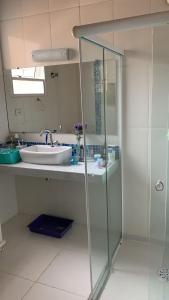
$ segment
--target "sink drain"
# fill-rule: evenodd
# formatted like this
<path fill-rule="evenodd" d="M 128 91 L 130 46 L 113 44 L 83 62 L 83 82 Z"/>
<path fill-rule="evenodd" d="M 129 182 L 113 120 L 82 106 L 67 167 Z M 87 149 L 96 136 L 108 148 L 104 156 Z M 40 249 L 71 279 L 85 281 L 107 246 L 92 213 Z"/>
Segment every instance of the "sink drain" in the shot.
<path fill-rule="evenodd" d="M 169 268 L 161 267 L 158 272 L 159 277 L 163 280 L 168 281 L 169 281 Z"/>

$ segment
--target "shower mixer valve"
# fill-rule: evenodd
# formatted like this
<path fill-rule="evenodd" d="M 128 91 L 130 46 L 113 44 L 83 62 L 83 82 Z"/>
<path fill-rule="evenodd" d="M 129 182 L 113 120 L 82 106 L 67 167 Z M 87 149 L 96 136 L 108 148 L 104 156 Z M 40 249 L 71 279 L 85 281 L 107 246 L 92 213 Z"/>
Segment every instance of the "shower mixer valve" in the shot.
<path fill-rule="evenodd" d="M 164 184 L 161 180 L 157 180 L 156 184 L 155 185 L 155 190 L 158 191 L 163 191 L 164 189 Z"/>

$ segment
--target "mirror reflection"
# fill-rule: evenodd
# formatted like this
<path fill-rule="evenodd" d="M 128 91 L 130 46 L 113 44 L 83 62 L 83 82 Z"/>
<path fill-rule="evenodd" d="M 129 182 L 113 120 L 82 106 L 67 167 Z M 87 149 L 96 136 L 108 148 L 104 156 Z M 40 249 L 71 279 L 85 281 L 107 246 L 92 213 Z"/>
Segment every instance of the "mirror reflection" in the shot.
<path fill-rule="evenodd" d="M 4 71 L 7 107 L 8 111 L 9 127 L 11 132 L 39 133 L 43 129 L 50 129 L 54 131 L 65 133 L 74 133 L 74 124 L 82 122 L 80 87 L 80 80 L 79 63 L 47 66 L 39 66 L 27 68 L 20 68 Z M 83 74 L 86 86 L 83 92 L 85 99 L 84 115 L 87 122 L 88 133 L 92 134 L 101 135 L 104 133 L 104 121 L 101 117 L 104 112 L 104 106 L 106 100 L 107 109 L 106 113 L 109 121 L 108 123 L 107 134 L 117 135 L 117 117 L 118 113 L 117 98 L 116 71 L 116 62 L 110 59 L 103 72 L 103 61 L 98 59 L 94 61 L 88 61 L 83 63 Z M 104 87 L 105 85 L 106 95 L 104 93 Z M 111 74 L 108 76 L 105 74 Z"/>
<path fill-rule="evenodd" d="M 73 131 L 74 124 L 81 121 L 80 79 L 79 78 L 79 64 L 76 64 L 41 66 L 29 68 L 15 69 L 5 71 L 5 81 L 6 97 L 8 112 L 10 132 L 39 132 L 44 128 L 49 128 L 59 130 L 65 133 L 72 133 Z"/>

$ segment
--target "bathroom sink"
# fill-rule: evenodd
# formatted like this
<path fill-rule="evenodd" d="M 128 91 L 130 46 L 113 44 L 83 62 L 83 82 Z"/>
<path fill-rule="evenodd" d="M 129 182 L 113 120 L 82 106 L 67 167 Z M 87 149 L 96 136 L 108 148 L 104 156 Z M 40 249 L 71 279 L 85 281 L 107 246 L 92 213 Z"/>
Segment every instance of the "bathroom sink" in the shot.
<path fill-rule="evenodd" d="M 72 148 L 67 146 L 56 146 L 52 147 L 47 145 L 34 145 L 20 150 L 20 154 L 23 162 L 35 164 L 60 165 L 67 164 L 69 164 L 71 159 L 72 153 Z"/>

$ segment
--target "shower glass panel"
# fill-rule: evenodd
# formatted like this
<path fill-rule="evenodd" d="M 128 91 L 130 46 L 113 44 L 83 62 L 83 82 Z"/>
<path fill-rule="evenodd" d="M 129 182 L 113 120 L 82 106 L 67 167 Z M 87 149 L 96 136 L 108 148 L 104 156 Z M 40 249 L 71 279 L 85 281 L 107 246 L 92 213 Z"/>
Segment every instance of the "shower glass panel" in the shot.
<path fill-rule="evenodd" d="M 104 48 L 104 65 L 105 87 L 105 111 L 106 121 L 105 125 L 106 131 L 106 138 L 108 162 L 107 179 L 107 186 L 108 208 L 108 217 L 109 251 L 109 256 L 110 261 L 121 239 L 122 231 L 122 206 L 121 171 L 121 156 L 120 152 L 121 146 L 121 98 L 122 91 L 121 78 L 122 73 L 121 56 L 113 53 L 113 52 Z M 115 162 L 113 166 L 113 170 L 109 171 L 109 165 L 111 169 L 112 155 Z"/>
<path fill-rule="evenodd" d="M 85 141 L 86 143 L 85 151 L 86 149 L 86 169 L 87 175 L 86 180 L 88 196 L 87 203 L 89 211 L 89 217 L 91 253 L 91 264 L 92 286 L 94 287 L 102 274 L 108 267 L 108 230 L 107 209 L 106 170 L 105 168 L 95 168 L 94 155 L 103 156 L 106 158 L 105 151 L 106 138 L 105 131 L 105 108 L 103 71 L 103 48 L 97 45 L 81 39 L 81 50 L 83 62 L 81 66 L 82 70 L 82 82 L 83 104 L 84 123 L 86 127 Z M 102 172 L 104 176 L 99 176 Z M 96 145 L 93 147 L 90 145 Z"/>
<path fill-rule="evenodd" d="M 168 276 L 169 268 L 169 200 L 168 196 L 169 178 L 168 141 L 169 135 L 168 136 L 169 117 L 169 43 L 168 39 L 169 33 L 169 25 L 154 28 L 152 37 L 153 47 L 153 58 L 152 75 L 153 79 L 152 88 L 152 99 L 151 134 L 151 203 L 150 226 L 150 281 L 149 300 L 165 300 L 169 299 L 169 274 Z"/>
<path fill-rule="evenodd" d="M 101 288 L 109 273 L 111 264 L 111 259 L 116 249 L 121 238 L 122 224 L 122 210 L 121 181 L 120 152 L 120 131 L 119 126 L 120 122 L 119 117 L 120 90 L 121 72 L 121 55 L 115 54 L 97 43 L 82 38 L 80 41 L 81 57 L 81 78 L 82 98 L 83 120 L 85 131 L 85 155 L 86 177 L 87 202 L 90 254 L 92 290 L 94 295 L 92 299 L 95 299 L 95 296 Z"/>

